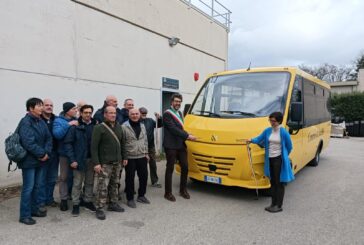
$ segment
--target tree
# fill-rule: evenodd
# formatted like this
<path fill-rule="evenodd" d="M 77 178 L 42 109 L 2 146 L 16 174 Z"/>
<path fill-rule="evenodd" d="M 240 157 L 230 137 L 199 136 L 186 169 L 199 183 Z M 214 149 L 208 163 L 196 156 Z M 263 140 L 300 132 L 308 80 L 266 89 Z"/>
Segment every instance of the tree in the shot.
<path fill-rule="evenodd" d="M 338 94 L 333 94 L 331 98 L 330 97 L 330 102 L 332 110 L 332 113 L 334 116 L 346 118 L 345 119 L 346 122 L 352 122 L 356 120 L 364 120 L 364 106 L 363 108 L 364 100 L 364 92 L 352 92 L 354 93 Z"/>
<path fill-rule="evenodd" d="M 308 73 L 322 80 L 329 82 L 335 82 L 351 80 L 353 72 L 353 67 L 349 66 L 341 66 L 331 65 L 327 63 L 317 66 L 300 65 L 299 68 Z"/>

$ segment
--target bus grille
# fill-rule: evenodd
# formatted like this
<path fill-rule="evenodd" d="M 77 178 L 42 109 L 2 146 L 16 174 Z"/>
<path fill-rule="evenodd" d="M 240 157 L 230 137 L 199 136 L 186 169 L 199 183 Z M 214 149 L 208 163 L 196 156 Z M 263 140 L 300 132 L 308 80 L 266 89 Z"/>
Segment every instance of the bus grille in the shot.
<path fill-rule="evenodd" d="M 219 157 L 215 156 L 192 153 L 193 158 L 197 165 L 200 171 L 204 173 L 217 174 L 215 175 L 227 176 L 236 159 L 233 157 Z"/>

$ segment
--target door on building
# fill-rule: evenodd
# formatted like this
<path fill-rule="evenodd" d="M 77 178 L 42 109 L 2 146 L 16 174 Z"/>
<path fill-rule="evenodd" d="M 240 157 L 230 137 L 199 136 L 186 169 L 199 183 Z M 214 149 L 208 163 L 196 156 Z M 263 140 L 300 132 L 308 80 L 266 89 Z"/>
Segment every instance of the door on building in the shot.
<path fill-rule="evenodd" d="M 170 108 L 171 104 L 171 96 L 177 91 L 166 91 L 162 90 L 162 97 L 161 112 L 162 116 L 163 114 L 166 110 Z M 161 138 L 160 138 L 162 141 L 163 137 L 164 131 L 162 130 Z M 160 148 L 164 153 L 164 149 L 163 149 L 160 144 Z"/>
<path fill-rule="evenodd" d="M 168 109 L 170 108 L 171 104 L 171 99 L 170 101 L 172 94 L 176 93 L 172 91 L 162 91 L 162 114 Z"/>

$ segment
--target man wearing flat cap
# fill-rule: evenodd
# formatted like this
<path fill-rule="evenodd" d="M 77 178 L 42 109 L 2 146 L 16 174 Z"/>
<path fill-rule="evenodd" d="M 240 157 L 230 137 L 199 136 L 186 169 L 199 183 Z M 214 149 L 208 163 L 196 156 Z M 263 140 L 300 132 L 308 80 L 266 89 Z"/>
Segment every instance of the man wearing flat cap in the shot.
<path fill-rule="evenodd" d="M 68 198 L 68 188 L 67 179 L 69 171 L 69 166 L 67 156 L 64 147 L 64 139 L 70 127 L 74 125 L 78 125 L 78 121 L 76 119 L 77 112 L 77 108 L 75 104 L 71 102 L 65 102 L 63 105 L 63 111 L 60 116 L 56 118 L 53 124 L 53 135 L 57 140 L 58 148 L 60 171 L 59 190 L 61 202 L 60 206 L 60 210 L 64 211 L 68 210 L 68 206 L 67 202 Z"/>

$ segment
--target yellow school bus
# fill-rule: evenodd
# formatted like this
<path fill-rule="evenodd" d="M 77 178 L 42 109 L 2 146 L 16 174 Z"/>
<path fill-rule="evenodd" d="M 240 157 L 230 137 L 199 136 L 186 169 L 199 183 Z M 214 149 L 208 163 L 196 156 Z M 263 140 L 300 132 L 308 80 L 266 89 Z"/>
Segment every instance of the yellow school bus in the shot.
<path fill-rule="evenodd" d="M 238 70 L 216 73 L 209 76 L 197 95 L 185 116 L 184 128 L 188 132 L 196 136 L 198 141 L 187 141 L 189 168 L 189 178 L 229 186 L 237 186 L 252 189 L 262 189 L 271 187 L 269 180 L 264 174 L 263 168 L 264 162 L 264 149 L 250 143 L 250 152 L 246 144 L 246 140 L 259 135 L 265 128 L 270 126 L 268 119 L 269 114 L 276 111 L 282 112 L 284 116 L 282 124 L 290 133 L 293 144 L 293 150 L 290 155 L 291 162 L 294 174 L 308 164 L 315 166 L 319 163 L 321 151 L 328 145 L 331 127 L 331 118 L 329 105 L 330 89 L 329 85 L 297 68 L 291 67 L 273 67 L 269 68 L 255 68 L 244 70 Z M 252 161 L 248 161 L 250 153 Z"/>

